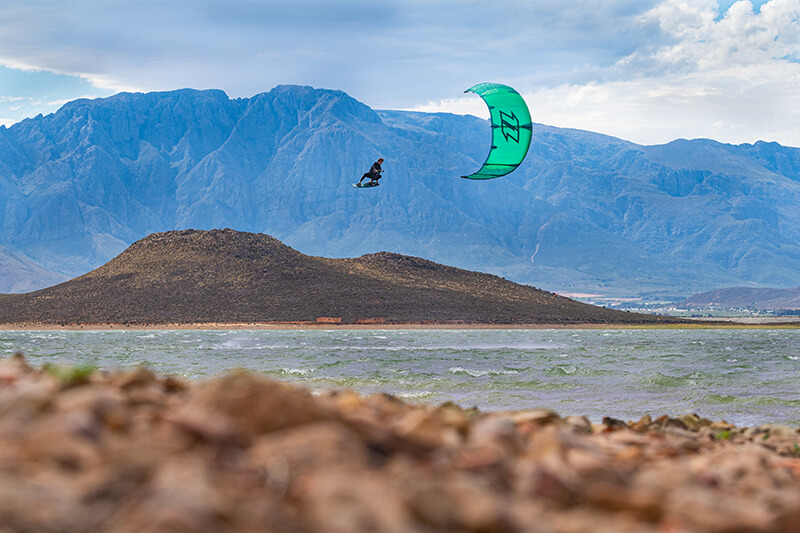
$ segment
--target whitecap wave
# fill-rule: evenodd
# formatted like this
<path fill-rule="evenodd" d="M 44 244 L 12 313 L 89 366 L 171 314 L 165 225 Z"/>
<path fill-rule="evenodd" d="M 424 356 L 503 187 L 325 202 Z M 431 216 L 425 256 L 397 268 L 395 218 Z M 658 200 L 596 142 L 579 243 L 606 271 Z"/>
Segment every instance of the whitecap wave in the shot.
<path fill-rule="evenodd" d="M 301 375 L 306 376 L 314 371 L 310 369 L 288 368 L 284 368 L 280 370 L 282 374 L 291 375 Z"/>
<path fill-rule="evenodd" d="M 517 374 L 520 372 L 516 370 L 509 370 L 505 369 L 499 370 L 494 369 L 486 370 L 479 370 L 469 369 L 462 367 L 452 367 L 447 370 L 453 374 L 465 374 L 469 375 L 473 377 L 481 377 L 489 375 L 508 375 Z"/>

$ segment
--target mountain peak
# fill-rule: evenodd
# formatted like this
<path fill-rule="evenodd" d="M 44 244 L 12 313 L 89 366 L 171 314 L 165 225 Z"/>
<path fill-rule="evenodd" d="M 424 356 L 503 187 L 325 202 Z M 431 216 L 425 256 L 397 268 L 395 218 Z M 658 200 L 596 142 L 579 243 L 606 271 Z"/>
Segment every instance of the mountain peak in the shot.
<path fill-rule="evenodd" d="M 102 279 L 124 274 L 136 276 L 141 284 L 168 285 L 167 278 L 202 279 L 204 284 L 213 283 L 223 284 L 242 275 L 244 271 L 271 268 L 289 261 L 302 261 L 305 256 L 269 235 L 237 231 L 228 228 L 209 230 L 184 229 L 151 234 L 137 241 L 115 258 L 83 277 Z"/>
<path fill-rule="evenodd" d="M 159 246 L 164 247 L 194 246 L 199 248 L 214 249 L 220 252 L 222 245 L 231 245 L 250 246 L 256 244 L 263 248 L 271 248 L 282 251 L 290 249 L 289 247 L 269 235 L 238 231 L 230 228 L 206 230 L 191 229 L 175 230 L 150 234 L 132 244 L 125 253 L 133 253 L 142 249 L 151 250 Z"/>

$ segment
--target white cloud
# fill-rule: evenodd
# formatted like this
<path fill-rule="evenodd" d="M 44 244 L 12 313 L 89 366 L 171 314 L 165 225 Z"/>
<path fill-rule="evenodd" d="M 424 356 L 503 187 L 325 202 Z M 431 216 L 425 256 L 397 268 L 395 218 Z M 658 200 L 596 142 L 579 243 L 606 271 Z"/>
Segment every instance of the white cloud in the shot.
<path fill-rule="evenodd" d="M 722 12 L 714 0 L 578 0 L 558 3 L 551 0 L 341 0 L 299 0 L 292 2 L 244 0 L 138 0 L 77 0 L 67 3 L 45 3 L 35 0 L 8 0 L 0 11 L 0 63 L 25 72 L 54 86 L 36 94 L 45 102 L 74 98 L 81 94 L 107 95 L 113 92 L 163 90 L 187 87 L 224 89 L 230 96 L 250 96 L 287 82 L 342 90 L 374 107 L 448 111 L 486 116 L 484 104 L 474 95 L 459 97 L 464 89 L 482 80 L 509 83 L 526 95 L 538 122 L 600 131 L 643 143 L 665 142 L 673 138 L 707 136 L 730 142 L 770 139 L 800 146 L 796 115 L 800 53 L 800 0 L 786 0 L 721 2 Z M 59 92 L 55 84 L 73 80 L 69 90 Z M 63 74 L 62 78 L 41 76 L 42 71 Z M 1 104 L 0 115 L 11 116 Z M 21 95 L 1 90 L 0 95 Z"/>
<path fill-rule="evenodd" d="M 481 118 L 488 119 L 490 115 L 488 109 L 478 96 L 474 95 L 470 97 L 466 97 L 449 99 L 444 99 L 437 102 L 430 102 L 426 104 L 415 106 L 409 109 L 413 111 L 436 113 L 437 112 L 444 112 L 463 115 L 473 115 Z"/>
<path fill-rule="evenodd" d="M 523 91 L 536 122 L 597 131 L 645 144 L 663 143 L 678 138 L 708 137 L 725 142 L 737 143 L 771 140 L 800 147 L 800 0 L 772 0 L 763 4 L 757 13 L 749 1 L 735 2 L 722 17 L 714 0 L 665 0 L 639 17 L 639 25 L 661 30 L 631 53 L 603 70 L 593 80 L 583 83 L 567 83 Z M 416 108 L 430 111 L 463 109 L 469 105 L 464 98 L 453 101 L 433 102 Z"/>
<path fill-rule="evenodd" d="M 289 2 L 242 0 L 177 0 L 165 3 L 152 0 L 83 0 L 46 6 L 29 0 L 8 0 L 0 14 L 0 63 L 17 68 L 37 68 L 86 78 L 99 88 L 158 90 L 182 87 L 221 88 L 233 96 L 249 96 L 282 83 L 299 83 L 344 90 L 373 106 L 394 107 L 457 94 L 464 88 L 487 78 L 515 81 L 530 79 L 537 83 L 563 83 L 588 74 L 598 65 L 609 65 L 636 48 L 636 17 L 657 0 L 577 0 L 559 6 L 550 0 L 496 0 L 492 2 L 464 0 L 303 0 Z"/>
<path fill-rule="evenodd" d="M 623 64 L 637 61 L 652 61 L 665 70 L 717 71 L 783 61 L 800 59 L 798 44 L 800 40 L 800 0 L 773 0 L 762 6 L 759 13 L 754 12 L 752 4 L 747 0 L 737 2 L 730 7 L 722 19 L 717 20 L 716 2 L 708 0 L 697 0 L 690 2 L 679 0 L 667 0 L 643 15 L 642 20 L 644 24 L 651 22 L 657 23 L 664 33 L 674 38 L 676 42 L 660 48 L 653 53 L 646 50 L 631 55 L 619 63 Z"/>
<path fill-rule="evenodd" d="M 136 85 L 123 82 L 109 75 L 89 74 L 79 74 L 78 77 L 86 81 L 93 87 L 114 93 L 123 92 L 145 92 L 149 89 L 142 85 Z"/>
<path fill-rule="evenodd" d="M 42 113 L 46 114 L 57 110 L 64 102 L 83 97 L 95 98 L 99 96 L 107 96 L 111 92 L 98 89 L 79 77 L 59 74 L 40 69 L 13 69 L 0 66 L 0 116 L 4 117 L 4 124 L 8 125 L 10 121 L 16 121 Z"/>
<path fill-rule="evenodd" d="M 595 85 L 565 86 L 525 94 L 535 121 L 567 127 L 592 130 L 645 144 L 660 144 L 678 138 L 693 138 L 704 137 L 732 143 L 751 143 L 757 140 L 775 140 L 787 145 L 800 146 L 800 97 L 794 89 L 800 82 L 800 75 L 796 74 L 782 84 L 775 83 L 765 86 L 741 84 L 738 79 L 724 81 L 725 88 L 711 86 L 704 77 L 690 74 L 658 78 L 647 78 L 631 81 L 618 81 Z"/>

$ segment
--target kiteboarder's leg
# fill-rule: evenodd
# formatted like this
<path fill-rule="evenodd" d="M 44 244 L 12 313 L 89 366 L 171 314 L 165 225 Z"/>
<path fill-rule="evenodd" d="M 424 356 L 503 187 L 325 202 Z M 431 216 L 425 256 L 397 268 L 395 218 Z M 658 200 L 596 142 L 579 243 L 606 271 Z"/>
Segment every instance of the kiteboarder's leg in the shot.
<path fill-rule="evenodd" d="M 371 177 L 369 173 L 365 173 L 361 178 L 358 183 L 360 186 L 362 182 L 365 178 Z"/>

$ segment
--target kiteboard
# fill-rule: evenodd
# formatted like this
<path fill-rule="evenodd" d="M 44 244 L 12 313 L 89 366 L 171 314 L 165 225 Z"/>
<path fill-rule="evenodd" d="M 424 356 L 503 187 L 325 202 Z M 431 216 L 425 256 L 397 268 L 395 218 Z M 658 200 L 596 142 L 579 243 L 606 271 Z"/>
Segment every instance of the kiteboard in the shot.
<path fill-rule="evenodd" d="M 367 182 L 363 184 L 353 183 L 352 185 L 357 188 L 368 188 L 375 187 L 380 185 L 379 182 Z"/>

